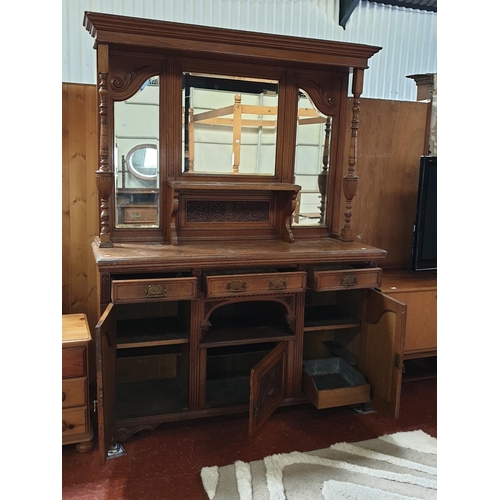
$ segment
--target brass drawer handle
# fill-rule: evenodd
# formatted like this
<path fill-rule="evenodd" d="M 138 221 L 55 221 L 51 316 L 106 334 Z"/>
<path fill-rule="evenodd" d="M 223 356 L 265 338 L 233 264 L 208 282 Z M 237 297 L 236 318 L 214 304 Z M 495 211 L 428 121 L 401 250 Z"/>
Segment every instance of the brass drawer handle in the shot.
<path fill-rule="evenodd" d="M 279 278 L 277 278 L 270 281 L 269 282 L 269 289 L 274 290 L 283 290 L 287 288 L 287 280 Z"/>
<path fill-rule="evenodd" d="M 228 283 L 226 287 L 229 292 L 237 293 L 246 291 L 247 286 L 247 282 L 238 280 Z"/>
<path fill-rule="evenodd" d="M 135 218 L 139 218 L 141 217 L 141 213 L 132 213 L 131 215 Z"/>
<path fill-rule="evenodd" d="M 145 288 L 145 296 L 148 297 L 157 298 L 162 297 L 166 297 L 167 291 L 166 287 L 161 285 L 147 285 Z"/>
<path fill-rule="evenodd" d="M 341 277 L 341 285 L 344 286 L 354 286 L 358 284 L 358 277 L 354 275 L 346 275 Z"/>
<path fill-rule="evenodd" d="M 71 424 L 68 424 L 64 421 L 62 421 L 62 431 L 64 432 L 66 430 L 72 430 L 74 427 L 74 425 L 70 423 Z"/>

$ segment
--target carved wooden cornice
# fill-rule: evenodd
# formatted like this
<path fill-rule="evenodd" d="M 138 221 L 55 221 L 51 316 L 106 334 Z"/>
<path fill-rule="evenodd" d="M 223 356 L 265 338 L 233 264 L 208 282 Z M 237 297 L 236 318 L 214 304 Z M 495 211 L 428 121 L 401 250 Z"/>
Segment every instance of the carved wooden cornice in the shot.
<path fill-rule="evenodd" d="M 174 49 L 180 53 L 188 53 L 198 55 L 223 56 L 225 60 L 247 58 L 247 61 L 264 56 L 270 60 L 303 65 L 320 64 L 331 66 L 368 68 L 367 60 L 382 48 L 368 45 L 291 36 L 269 34 L 204 26 L 196 26 L 185 24 L 91 12 L 85 12 L 83 25 L 98 44 L 102 43 L 119 46 L 125 44 L 138 47 L 150 47 L 156 50 L 169 50 Z"/>

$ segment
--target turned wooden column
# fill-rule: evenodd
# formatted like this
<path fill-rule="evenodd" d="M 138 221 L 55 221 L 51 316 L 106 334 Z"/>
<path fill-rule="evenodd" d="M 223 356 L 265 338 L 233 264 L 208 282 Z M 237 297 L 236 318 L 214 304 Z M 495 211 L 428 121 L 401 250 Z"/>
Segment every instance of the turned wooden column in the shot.
<path fill-rule="evenodd" d="M 320 212 L 320 217 L 319 224 L 324 224 L 325 220 L 324 214 L 325 210 L 325 204 L 327 187 L 328 173 L 329 168 L 330 146 L 331 124 L 331 117 L 326 118 L 325 131 L 325 136 L 324 141 L 322 162 L 323 164 L 322 172 L 318 176 L 318 187 L 321 195 L 319 208 Z"/>
<path fill-rule="evenodd" d="M 345 241 L 353 241 L 352 229 L 350 225 L 352 214 L 352 201 L 357 192 L 358 178 L 355 174 L 355 167 L 357 160 L 357 146 L 360 104 L 360 96 L 362 92 L 363 84 L 363 79 L 364 73 L 362 69 L 354 69 L 352 85 L 352 92 L 354 97 L 352 111 L 351 134 L 349 154 L 348 165 L 348 173 L 343 178 L 343 189 L 346 200 L 346 210 L 344 214 L 344 226 L 341 231 L 341 239 Z"/>
<path fill-rule="evenodd" d="M 109 61 L 108 45 L 99 45 L 97 53 L 98 83 L 98 89 L 99 131 L 99 168 L 96 172 L 96 180 L 100 205 L 99 230 L 99 247 L 113 247 L 110 237 L 109 220 L 109 198 L 111 194 L 113 186 L 113 173 L 109 166 L 109 143 L 108 139 L 109 135 L 108 124 L 108 83 Z"/>

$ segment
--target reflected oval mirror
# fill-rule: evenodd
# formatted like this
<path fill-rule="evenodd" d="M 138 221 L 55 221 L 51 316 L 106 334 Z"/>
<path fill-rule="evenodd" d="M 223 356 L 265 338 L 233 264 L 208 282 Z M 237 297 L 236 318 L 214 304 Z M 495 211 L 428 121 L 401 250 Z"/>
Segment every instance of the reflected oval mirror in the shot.
<path fill-rule="evenodd" d="M 145 180 L 152 180 L 156 179 L 158 166 L 157 155 L 157 146 L 154 144 L 142 144 L 136 146 L 129 151 L 126 157 L 126 164 L 129 171 L 138 178 Z"/>

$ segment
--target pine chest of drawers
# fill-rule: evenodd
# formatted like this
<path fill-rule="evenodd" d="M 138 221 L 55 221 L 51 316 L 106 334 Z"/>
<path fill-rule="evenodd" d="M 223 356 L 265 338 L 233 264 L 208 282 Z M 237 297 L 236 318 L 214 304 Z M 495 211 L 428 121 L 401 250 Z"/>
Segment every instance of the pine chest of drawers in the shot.
<path fill-rule="evenodd" d="M 91 451 L 93 447 L 93 433 L 90 418 L 88 380 L 88 347 L 91 337 L 85 314 L 71 314 L 62 316 L 62 445 L 76 443 L 76 449 L 81 452 Z"/>

